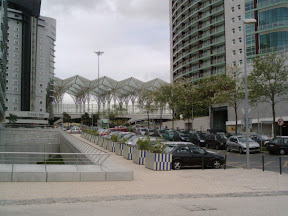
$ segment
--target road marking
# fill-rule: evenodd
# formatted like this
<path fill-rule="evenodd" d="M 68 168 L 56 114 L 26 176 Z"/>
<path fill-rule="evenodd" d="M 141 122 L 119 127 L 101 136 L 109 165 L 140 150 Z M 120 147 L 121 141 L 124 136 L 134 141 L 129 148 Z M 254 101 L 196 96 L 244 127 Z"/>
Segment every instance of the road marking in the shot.
<path fill-rule="evenodd" d="M 221 152 L 221 150 L 219 150 L 218 149 L 217 154 Z"/>
<path fill-rule="evenodd" d="M 288 167 L 288 160 L 286 160 L 284 166 L 282 167 Z"/>
<path fill-rule="evenodd" d="M 242 162 L 230 162 L 228 163 L 226 164 L 231 164 L 240 163 Z"/>

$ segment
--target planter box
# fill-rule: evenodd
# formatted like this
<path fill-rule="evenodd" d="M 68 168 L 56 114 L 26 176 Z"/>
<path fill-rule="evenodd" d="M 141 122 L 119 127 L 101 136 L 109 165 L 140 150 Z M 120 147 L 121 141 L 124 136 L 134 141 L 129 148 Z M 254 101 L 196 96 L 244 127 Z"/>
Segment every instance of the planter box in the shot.
<path fill-rule="evenodd" d="M 123 156 L 125 159 L 132 160 L 133 158 L 133 152 L 135 147 L 134 146 L 126 145 L 126 143 L 123 147 Z"/>
<path fill-rule="evenodd" d="M 105 149 L 107 149 L 108 140 L 104 138 L 103 139 L 103 143 L 102 147 Z"/>
<path fill-rule="evenodd" d="M 116 142 L 109 141 L 108 146 L 108 150 L 111 152 L 115 152 L 115 150 Z"/>
<path fill-rule="evenodd" d="M 104 143 L 105 140 L 107 140 L 102 137 L 100 137 L 100 139 L 99 146 L 102 147 L 103 147 Z"/>
<path fill-rule="evenodd" d="M 140 165 L 144 165 L 145 163 L 145 159 L 147 151 L 148 150 L 140 150 L 136 148 L 135 147 L 133 154 L 133 162 Z"/>
<path fill-rule="evenodd" d="M 172 154 L 167 154 L 155 153 L 147 152 L 146 155 L 145 163 L 145 167 L 149 169 L 160 171 L 164 170 L 167 171 L 171 170 L 172 162 Z"/>
<path fill-rule="evenodd" d="M 115 144 L 115 151 L 116 155 L 122 156 L 123 154 L 123 150 L 124 144 L 121 144 L 117 142 Z"/>

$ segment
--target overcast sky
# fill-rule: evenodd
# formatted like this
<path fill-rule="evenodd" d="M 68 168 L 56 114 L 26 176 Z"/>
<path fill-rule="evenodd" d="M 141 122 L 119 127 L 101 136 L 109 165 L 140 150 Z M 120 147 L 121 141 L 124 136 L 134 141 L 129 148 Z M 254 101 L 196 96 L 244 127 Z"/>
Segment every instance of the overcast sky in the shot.
<path fill-rule="evenodd" d="M 97 55 L 92 51 L 104 51 L 104 55 L 100 57 L 100 77 L 107 76 L 118 81 L 128 78 L 132 76 L 143 81 L 148 81 L 155 78 L 160 78 L 169 82 L 170 77 L 169 72 L 170 67 L 169 16 L 169 1 L 165 0 L 46 0 L 42 0 L 41 15 L 55 18 L 57 23 L 56 56 L 56 65 L 55 76 L 64 79 L 76 75 L 80 75 L 88 79 L 92 80 L 97 78 L 97 68 L 98 64 Z"/>

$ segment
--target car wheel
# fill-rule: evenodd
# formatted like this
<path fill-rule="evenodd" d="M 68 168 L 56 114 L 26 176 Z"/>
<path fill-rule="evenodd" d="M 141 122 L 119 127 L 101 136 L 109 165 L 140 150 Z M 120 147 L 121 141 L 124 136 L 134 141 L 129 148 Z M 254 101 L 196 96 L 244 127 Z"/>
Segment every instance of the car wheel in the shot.
<path fill-rule="evenodd" d="M 280 155 L 284 155 L 285 154 L 285 150 L 281 149 L 280 148 L 279 153 Z"/>
<path fill-rule="evenodd" d="M 209 144 L 207 142 L 206 147 L 207 148 L 209 148 Z"/>
<path fill-rule="evenodd" d="M 243 148 L 241 147 L 239 147 L 239 153 L 242 154 L 243 152 Z"/>
<path fill-rule="evenodd" d="M 228 153 L 229 152 L 231 151 L 229 146 L 227 145 L 226 149 Z"/>
<path fill-rule="evenodd" d="M 182 164 L 181 163 L 178 159 L 177 161 L 174 161 L 173 164 L 173 169 L 177 170 L 181 169 Z"/>
<path fill-rule="evenodd" d="M 215 169 L 219 169 L 221 166 L 220 160 L 217 159 L 213 161 L 213 166 Z"/>

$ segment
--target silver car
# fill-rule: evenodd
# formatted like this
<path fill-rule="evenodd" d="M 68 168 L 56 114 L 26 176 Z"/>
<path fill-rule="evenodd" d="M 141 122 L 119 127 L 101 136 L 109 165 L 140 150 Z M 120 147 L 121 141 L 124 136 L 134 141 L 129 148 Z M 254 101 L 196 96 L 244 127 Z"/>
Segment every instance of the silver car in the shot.
<path fill-rule="evenodd" d="M 237 151 L 241 154 L 245 152 L 246 152 L 246 137 L 244 136 L 232 136 L 227 140 L 226 145 L 227 152 L 233 151 L 233 150 Z M 249 138 L 249 144 L 248 142 L 249 147 L 249 151 L 252 152 L 259 152 L 260 150 L 260 145 L 256 142 Z"/>

